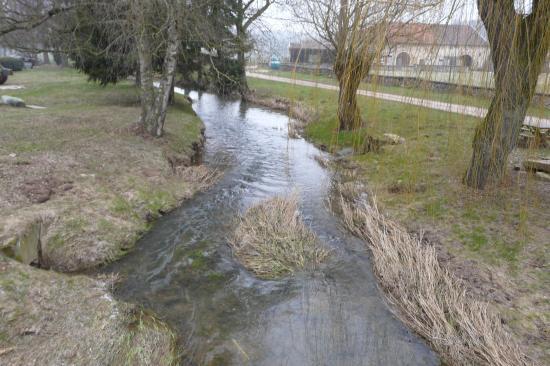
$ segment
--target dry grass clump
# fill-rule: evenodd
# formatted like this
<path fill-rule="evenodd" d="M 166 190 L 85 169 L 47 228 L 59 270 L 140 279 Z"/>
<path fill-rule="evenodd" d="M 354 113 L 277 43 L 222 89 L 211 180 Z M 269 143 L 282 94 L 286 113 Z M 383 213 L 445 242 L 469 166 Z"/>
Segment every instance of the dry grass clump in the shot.
<path fill-rule="evenodd" d="M 275 110 L 284 112 L 288 114 L 290 118 L 300 121 L 306 124 L 318 117 L 314 109 L 309 107 L 302 103 L 300 103 L 288 98 L 280 97 L 275 98 L 268 95 L 253 93 L 249 93 L 246 97 L 247 102 L 266 107 Z"/>
<path fill-rule="evenodd" d="M 273 278 L 282 276 L 301 269 L 313 268 L 322 262 L 328 255 L 328 251 L 320 246 L 315 234 L 304 224 L 299 215 L 296 195 L 288 197 L 276 197 L 260 203 L 250 208 L 243 216 L 239 225 L 230 242 L 235 255 L 243 264 L 247 268 L 262 278 Z"/>
<path fill-rule="evenodd" d="M 504 328 L 499 317 L 484 303 L 469 297 L 463 285 L 439 264 L 434 247 L 423 245 L 421 239 L 410 235 L 402 228 L 382 215 L 374 202 L 370 204 L 363 200 L 349 200 L 340 195 L 341 207 L 345 223 L 349 230 L 367 241 L 373 254 L 375 272 L 390 302 L 399 307 L 399 315 L 404 322 L 429 341 L 445 362 L 451 365 L 482 365 L 515 366 L 532 364 L 512 338 Z"/>
<path fill-rule="evenodd" d="M 185 179 L 186 182 L 190 182 L 194 184 L 197 190 L 202 190 L 207 188 L 218 182 L 223 175 L 223 172 L 215 168 L 211 168 L 204 165 L 193 165 L 195 166 L 181 167 L 176 168 L 176 175 Z"/>

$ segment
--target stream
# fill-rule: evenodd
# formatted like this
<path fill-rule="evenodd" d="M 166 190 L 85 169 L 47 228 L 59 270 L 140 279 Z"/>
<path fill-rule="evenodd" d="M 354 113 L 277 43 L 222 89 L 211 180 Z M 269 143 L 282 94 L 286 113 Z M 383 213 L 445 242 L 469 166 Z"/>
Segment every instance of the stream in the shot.
<path fill-rule="evenodd" d="M 366 245 L 347 232 L 326 205 L 331 185 L 331 173 L 320 166 L 313 158 L 324 153 L 303 139 L 289 139 L 287 129 L 288 119 L 285 115 L 209 94 L 192 93 L 194 109 L 206 126 L 205 164 L 216 166 L 224 172 L 223 178 L 208 190 L 183 203 L 181 207 L 158 220 L 152 229 L 137 244 L 135 250 L 121 260 L 108 266 L 105 271 L 119 273 L 123 279 L 115 294 L 117 298 L 142 305 L 153 311 L 178 332 L 180 349 L 184 365 L 264 365 L 268 366 L 345 365 L 439 365 L 439 358 L 421 339 L 406 328 L 390 311 L 384 300 L 373 275 Z M 301 211 L 305 221 L 332 252 L 326 264 L 313 273 L 298 273 L 290 277 L 275 281 L 260 280 L 240 265 L 233 257 L 227 243 L 238 222 L 238 215 L 251 205 L 272 196 L 288 194 L 294 190 L 298 192 Z"/>

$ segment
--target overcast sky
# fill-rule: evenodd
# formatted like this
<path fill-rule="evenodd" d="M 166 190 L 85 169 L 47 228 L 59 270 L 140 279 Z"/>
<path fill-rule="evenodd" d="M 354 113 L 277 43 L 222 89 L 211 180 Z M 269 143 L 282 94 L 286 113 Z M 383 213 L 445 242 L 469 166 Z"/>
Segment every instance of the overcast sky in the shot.
<path fill-rule="evenodd" d="M 466 22 L 478 19 L 477 8 L 474 0 L 444 0 L 442 8 L 432 12 L 418 20 L 424 22 L 432 22 L 453 23 Z M 264 24 L 274 32 L 283 31 L 294 33 L 301 33 L 301 26 L 293 19 L 292 10 L 279 6 L 273 6 L 265 13 L 263 18 Z"/>

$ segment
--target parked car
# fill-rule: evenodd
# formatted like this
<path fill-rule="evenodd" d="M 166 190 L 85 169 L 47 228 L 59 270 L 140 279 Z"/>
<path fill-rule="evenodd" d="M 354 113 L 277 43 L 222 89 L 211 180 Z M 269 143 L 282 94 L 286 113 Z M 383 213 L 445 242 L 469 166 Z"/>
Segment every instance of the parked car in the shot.
<path fill-rule="evenodd" d="M 22 57 L 21 59 L 24 63 L 25 70 L 26 69 L 32 69 L 36 64 L 36 59 L 29 57 Z"/>
<path fill-rule="evenodd" d="M 5 68 L 0 65 L 0 85 L 4 84 L 7 80 L 8 78 L 9 73 L 10 75 L 10 70 L 6 68 Z"/>
<path fill-rule="evenodd" d="M 276 56 L 272 56 L 271 59 L 270 64 L 270 68 L 274 70 L 278 70 L 280 67 L 280 61 Z"/>

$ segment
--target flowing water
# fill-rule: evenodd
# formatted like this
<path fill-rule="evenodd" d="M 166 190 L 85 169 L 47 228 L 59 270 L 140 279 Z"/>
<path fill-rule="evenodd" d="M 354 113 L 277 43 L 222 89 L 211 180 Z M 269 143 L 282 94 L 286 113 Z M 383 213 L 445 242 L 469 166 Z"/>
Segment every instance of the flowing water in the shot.
<path fill-rule="evenodd" d="M 180 208 L 160 219 L 149 233 L 142 238 L 132 253 L 106 270 L 121 273 L 124 279 L 117 293 L 118 298 L 150 308 L 178 332 L 184 365 L 288 365 L 292 366 L 321 365 L 439 365 L 439 360 L 434 353 L 391 314 L 376 284 L 365 245 L 346 232 L 327 207 L 326 203 L 331 185 L 331 175 L 314 160 L 314 156 L 324 154 L 303 139 L 288 139 L 287 127 L 288 117 L 279 113 L 248 106 L 238 101 L 224 100 L 210 94 L 192 94 L 195 111 L 205 123 L 207 134 L 205 164 L 217 164 L 225 173 L 221 181 L 207 191 L 184 203 Z M 233 258 L 226 241 L 236 227 L 238 214 L 254 203 L 270 197 L 289 193 L 294 190 L 299 192 L 301 210 L 305 220 L 325 245 L 332 249 L 332 255 L 325 265 L 314 273 L 302 273 L 277 281 L 258 280 Z"/>

